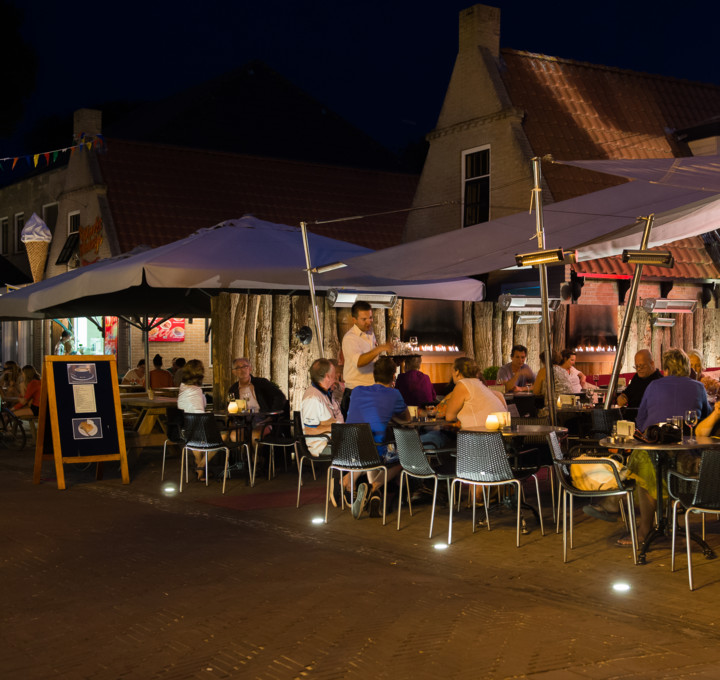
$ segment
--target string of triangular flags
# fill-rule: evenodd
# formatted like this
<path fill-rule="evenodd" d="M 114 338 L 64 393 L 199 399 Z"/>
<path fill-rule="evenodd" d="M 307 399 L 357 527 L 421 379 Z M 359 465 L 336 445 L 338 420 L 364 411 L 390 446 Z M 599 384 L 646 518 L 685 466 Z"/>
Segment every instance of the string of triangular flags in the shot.
<path fill-rule="evenodd" d="M 55 163 L 60 155 L 69 153 L 71 158 L 76 151 L 99 149 L 103 147 L 105 143 L 102 134 L 94 135 L 87 135 L 83 133 L 78 137 L 78 142 L 71 146 L 33 154 L 13 156 L 0 158 L 0 172 L 8 170 L 14 171 L 19 161 L 24 160 L 30 169 L 36 168 L 43 158 L 47 166 Z"/>

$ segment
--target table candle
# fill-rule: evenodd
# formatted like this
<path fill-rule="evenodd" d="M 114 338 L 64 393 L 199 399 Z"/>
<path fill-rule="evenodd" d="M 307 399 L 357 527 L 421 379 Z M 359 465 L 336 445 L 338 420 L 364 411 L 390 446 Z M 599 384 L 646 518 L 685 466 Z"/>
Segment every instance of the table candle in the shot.
<path fill-rule="evenodd" d="M 500 426 L 499 418 L 494 414 L 488 415 L 486 420 L 485 427 L 489 430 L 498 430 Z"/>
<path fill-rule="evenodd" d="M 228 413 L 233 414 L 237 413 L 239 409 L 238 408 L 237 402 L 233 401 L 228 403 Z"/>

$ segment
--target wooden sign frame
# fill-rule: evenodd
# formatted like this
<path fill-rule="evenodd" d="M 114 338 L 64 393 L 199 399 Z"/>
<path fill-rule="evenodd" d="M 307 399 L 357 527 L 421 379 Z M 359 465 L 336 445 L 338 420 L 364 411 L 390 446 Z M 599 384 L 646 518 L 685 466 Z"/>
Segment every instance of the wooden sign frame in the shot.
<path fill-rule="evenodd" d="M 111 355 L 47 355 L 45 359 L 41 382 L 40 407 L 37 434 L 33 483 L 40 484 L 42 463 L 51 460 L 55 463 L 58 489 L 66 489 L 63 463 L 81 464 L 98 462 L 98 478 L 100 478 L 102 462 L 119 460 L 123 484 L 130 482 L 122 417 L 116 358 Z M 109 452 L 99 450 L 110 447 Z"/>

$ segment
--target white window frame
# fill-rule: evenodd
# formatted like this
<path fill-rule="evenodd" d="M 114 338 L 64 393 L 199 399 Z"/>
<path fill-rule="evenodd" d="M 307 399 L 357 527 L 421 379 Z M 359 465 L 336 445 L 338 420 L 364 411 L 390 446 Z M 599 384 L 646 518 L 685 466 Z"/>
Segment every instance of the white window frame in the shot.
<path fill-rule="evenodd" d="M 0 218 L 0 254 L 5 255 L 11 254 L 11 244 L 10 221 L 8 216 Z M 6 234 L 8 243 L 4 244 L 3 243 Z"/>
<path fill-rule="evenodd" d="M 80 211 L 73 211 L 68 213 L 67 220 L 67 234 L 68 236 L 74 233 L 78 233 L 80 225 Z M 77 229 L 72 230 L 72 218 L 77 216 L 78 220 Z"/>
<path fill-rule="evenodd" d="M 469 149 L 463 151 L 461 155 L 461 190 L 462 204 L 460 224 L 461 228 L 475 226 L 472 224 L 465 224 L 465 207 L 466 185 L 469 181 L 478 179 L 478 177 L 467 178 L 466 174 L 466 160 L 467 156 L 484 151 L 488 151 L 489 159 L 488 166 L 489 170 L 488 174 L 479 176 L 488 178 L 488 222 L 491 218 L 491 208 L 490 204 L 492 164 L 491 145 L 487 144 Z"/>
<path fill-rule="evenodd" d="M 14 214 L 13 225 L 14 253 L 23 253 L 23 245 L 20 239 L 21 233 L 22 228 L 25 224 L 25 212 L 19 212 Z M 22 226 L 18 229 L 20 220 L 22 220 Z"/>

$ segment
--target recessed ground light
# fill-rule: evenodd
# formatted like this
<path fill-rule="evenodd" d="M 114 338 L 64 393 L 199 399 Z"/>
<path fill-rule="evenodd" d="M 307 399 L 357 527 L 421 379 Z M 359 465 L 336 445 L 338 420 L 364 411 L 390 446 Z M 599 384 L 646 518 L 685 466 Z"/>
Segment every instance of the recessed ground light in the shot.
<path fill-rule="evenodd" d="M 617 592 L 628 592 L 631 588 L 631 587 L 628 583 L 622 582 L 617 582 L 612 585 L 613 590 Z"/>
<path fill-rule="evenodd" d="M 312 523 L 315 524 L 319 524 L 324 523 L 324 518 L 320 517 L 316 517 L 312 519 Z"/>
<path fill-rule="evenodd" d="M 176 485 L 172 483 L 168 483 L 168 484 L 163 485 L 162 490 L 165 495 L 170 495 L 168 496 L 174 495 L 176 494 L 178 490 Z"/>
<path fill-rule="evenodd" d="M 449 547 L 447 543 L 435 543 L 433 547 L 437 550 L 445 550 Z"/>

